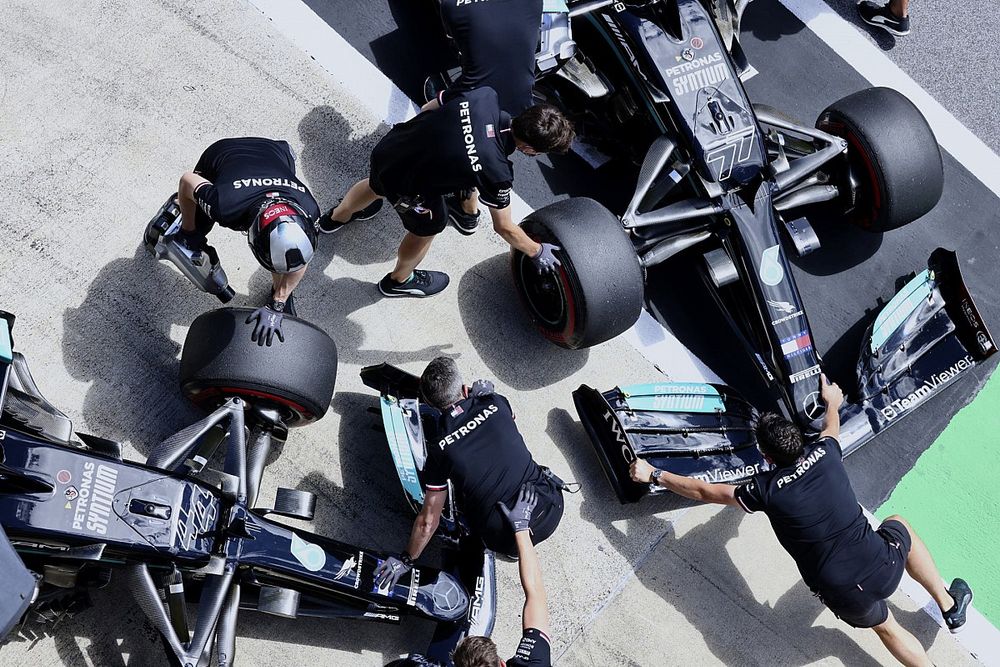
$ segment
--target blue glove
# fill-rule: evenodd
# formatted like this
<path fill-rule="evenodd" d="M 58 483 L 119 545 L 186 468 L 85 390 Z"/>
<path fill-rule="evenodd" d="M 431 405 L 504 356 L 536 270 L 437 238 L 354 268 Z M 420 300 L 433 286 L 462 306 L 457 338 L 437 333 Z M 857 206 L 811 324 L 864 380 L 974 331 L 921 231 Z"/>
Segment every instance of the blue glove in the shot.
<path fill-rule="evenodd" d="M 539 252 L 530 259 L 539 274 L 546 272 L 554 272 L 561 264 L 560 260 L 556 258 L 553 252 L 557 250 L 561 250 L 561 247 L 547 243 L 541 243 Z"/>
<path fill-rule="evenodd" d="M 266 345 L 271 347 L 275 334 L 281 343 L 285 341 L 281 328 L 284 306 L 284 302 L 272 302 L 272 304 L 258 308 L 247 318 L 246 323 L 256 322 L 250 339 L 260 346 Z"/>
<path fill-rule="evenodd" d="M 533 484 L 525 482 L 521 487 L 519 496 L 512 509 L 507 507 L 502 501 L 498 502 L 499 507 L 513 528 L 515 533 L 525 531 L 530 529 L 530 522 L 533 511 L 537 504 L 537 493 Z"/>

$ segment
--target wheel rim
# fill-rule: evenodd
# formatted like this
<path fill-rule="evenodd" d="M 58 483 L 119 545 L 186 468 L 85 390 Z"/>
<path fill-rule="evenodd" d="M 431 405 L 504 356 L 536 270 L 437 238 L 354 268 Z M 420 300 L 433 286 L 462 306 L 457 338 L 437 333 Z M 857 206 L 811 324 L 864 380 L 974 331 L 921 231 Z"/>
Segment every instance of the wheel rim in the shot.
<path fill-rule="evenodd" d="M 546 327 L 552 329 L 561 329 L 566 318 L 567 304 L 559 274 L 559 272 L 546 272 L 539 275 L 527 257 L 522 255 L 517 263 L 519 276 L 526 301 L 534 318 Z"/>

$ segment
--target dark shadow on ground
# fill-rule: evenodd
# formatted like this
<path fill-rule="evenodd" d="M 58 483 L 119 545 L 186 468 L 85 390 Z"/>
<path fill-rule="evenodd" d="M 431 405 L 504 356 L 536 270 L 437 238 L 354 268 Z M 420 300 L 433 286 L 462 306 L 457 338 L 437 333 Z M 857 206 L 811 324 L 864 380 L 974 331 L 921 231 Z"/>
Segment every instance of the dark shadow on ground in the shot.
<path fill-rule="evenodd" d="M 509 254 L 504 252 L 479 263 L 464 273 L 459 284 L 459 308 L 463 324 L 472 344 L 496 378 L 516 390 L 533 390 L 552 384 L 573 374 L 584 366 L 589 356 L 589 350 L 564 350 L 556 347 L 535 330 L 521 304 L 511 277 Z"/>
<path fill-rule="evenodd" d="M 81 408 L 88 428 L 101 437 L 130 442 L 141 453 L 148 454 L 161 440 L 204 415 L 182 397 L 178 384 L 180 345 L 169 338 L 172 325 L 188 326 L 200 313 L 221 305 L 216 297 L 198 291 L 172 268 L 156 261 L 140 246 L 131 258 L 116 259 L 102 268 L 90 284 L 84 301 L 77 307 L 64 310 L 63 362 L 67 370 L 76 380 L 91 383 Z M 137 240 L 142 230 L 136 229 Z"/>
<path fill-rule="evenodd" d="M 785 36 L 794 34 L 802 30 L 805 26 L 775 0 L 757 0 L 750 3 L 744 14 L 741 26 L 742 32 L 750 32 L 758 39 L 762 41 L 776 41 Z"/>

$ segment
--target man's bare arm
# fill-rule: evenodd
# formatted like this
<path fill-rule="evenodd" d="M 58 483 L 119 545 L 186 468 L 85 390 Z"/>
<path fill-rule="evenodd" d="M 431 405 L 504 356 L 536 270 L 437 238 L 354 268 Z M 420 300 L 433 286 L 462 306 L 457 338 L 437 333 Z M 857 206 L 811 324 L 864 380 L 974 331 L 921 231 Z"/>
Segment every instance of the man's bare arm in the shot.
<path fill-rule="evenodd" d="M 498 234 L 514 248 L 520 251 L 529 257 L 533 257 L 539 254 L 541 246 L 527 235 L 520 226 L 514 223 L 511 212 L 511 206 L 500 209 L 489 207 L 489 211 L 492 219 L 494 231 Z"/>
<path fill-rule="evenodd" d="M 437 529 L 447 496 L 447 490 L 426 492 L 422 508 L 413 525 L 406 553 L 414 560 L 418 559 Z"/>
<path fill-rule="evenodd" d="M 547 636 L 551 635 L 546 593 L 544 587 L 541 570 L 536 551 L 531 541 L 530 531 L 525 530 L 515 533 L 519 557 L 519 573 L 522 587 L 525 594 L 525 601 L 523 609 L 522 626 L 523 631 L 533 627 L 539 630 Z"/>
<path fill-rule="evenodd" d="M 181 211 L 182 221 L 182 228 L 187 232 L 193 232 L 196 228 L 195 218 L 197 205 L 194 197 L 194 193 L 197 188 L 204 184 L 212 183 L 194 172 L 188 172 L 182 175 L 178 187 L 178 204 Z"/>
<path fill-rule="evenodd" d="M 820 438 L 829 437 L 839 440 L 840 432 L 840 424 L 839 411 L 844 399 L 843 392 L 836 383 L 830 383 L 825 374 L 821 374 L 821 395 L 826 404 L 826 409 L 823 421 L 823 428 L 820 434 Z"/>
<path fill-rule="evenodd" d="M 274 300 L 283 302 L 287 301 L 304 276 L 307 267 L 304 267 L 294 272 L 285 274 L 272 273 L 272 281 L 274 289 Z"/>
<path fill-rule="evenodd" d="M 727 484 L 714 484 L 690 477 L 681 476 L 662 470 L 656 482 L 673 492 L 698 502 L 728 505 L 736 505 L 735 492 L 735 487 Z M 643 483 L 650 483 L 652 473 L 654 469 L 648 462 L 642 459 L 636 459 L 631 465 L 630 471 L 632 480 Z"/>

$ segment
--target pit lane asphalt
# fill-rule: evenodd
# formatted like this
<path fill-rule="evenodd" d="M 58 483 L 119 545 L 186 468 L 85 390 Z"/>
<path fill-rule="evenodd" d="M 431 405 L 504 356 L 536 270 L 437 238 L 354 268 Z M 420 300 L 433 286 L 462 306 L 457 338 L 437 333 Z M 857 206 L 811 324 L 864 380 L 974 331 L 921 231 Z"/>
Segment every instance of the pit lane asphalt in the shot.
<path fill-rule="evenodd" d="M 71 416 L 78 429 L 126 441 L 129 458 L 144 456 L 159 439 L 198 417 L 176 392 L 176 360 L 187 325 L 197 314 L 217 305 L 136 249 L 141 227 L 206 145 L 220 136 L 249 133 L 290 139 L 300 156 L 301 171 L 325 205 L 364 172 L 372 142 L 383 129 L 254 11 L 239 1 L 132 3 L 120 0 L 93 7 L 75 4 L 9 3 L 0 8 L 2 170 L 25 184 L 0 190 L 0 305 L 21 315 L 14 335 L 44 393 Z M 578 639 L 562 664 L 662 664 L 715 664 L 781 664 L 811 662 L 834 656 L 851 664 L 872 664 L 887 657 L 870 633 L 853 632 L 819 609 L 760 519 L 667 503 L 654 518 L 649 507 L 617 507 L 569 406 L 569 391 L 581 382 L 610 384 L 648 379 L 652 371 L 629 347 L 615 343 L 581 354 L 555 354 L 527 329 L 506 279 L 502 245 L 488 234 L 462 240 L 450 232 L 437 243 L 427 263 L 452 269 L 456 289 L 430 302 L 378 300 L 370 283 L 385 273 L 398 237 L 398 221 L 386 217 L 328 242 L 303 291 L 301 309 L 332 333 L 341 347 L 341 374 L 333 407 L 322 423 L 296 432 L 267 470 L 263 498 L 279 484 L 313 490 L 320 495 L 316 531 L 384 549 L 398 549 L 410 522 L 381 439 L 365 410 L 376 402 L 355 376 L 360 365 L 387 359 L 415 371 L 438 352 L 458 354 L 471 376 L 493 376 L 510 396 L 538 459 L 587 484 L 583 497 L 570 497 L 562 529 L 542 549 L 558 653 Z M 238 664 L 285 665 L 376 665 L 427 642 L 428 624 L 409 621 L 399 628 L 341 621 L 288 621 L 244 612 L 238 630 Z M 160 665 L 158 638 L 125 591 L 114 586 L 95 594 L 95 608 L 32 641 L 24 636 L 0 650 L 3 664 Z M 237 234 L 212 235 L 243 303 L 264 297 L 266 282 Z M 964 664 L 969 658 L 901 595 L 892 602 L 940 663 Z M 500 568 L 501 607 L 496 637 L 503 648 L 515 645 L 520 601 L 515 568 Z"/>
<path fill-rule="evenodd" d="M 848 392 L 855 384 L 855 368 L 869 311 L 894 294 L 899 278 L 923 269 L 932 250 L 940 246 L 958 251 L 968 285 L 988 324 L 1000 329 L 1000 306 L 995 291 L 1000 279 L 996 233 L 1000 219 L 997 197 L 945 153 L 945 193 L 934 211 L 910 226 L 882 235 L 866 234 L 830 219 L 815 218 L 823 249 L 795 262 L 795 275 L 812 326 L 813 338 L 831 376 Z M 997 148 L 1000 111 L 994 103 L 1000 67 L 986 56 L 988 39 L 980 47 L 968 37 L 986 34 L 1000 19 L 968 9 L 932 1 L 914 3 L 913 41 L 871 32 L 872 40 L 931 92 L 976 134 Z M 869 84 L 776 0 L 753 0 L 745 16 L 742 39 L 750 60 L 760 73 L 746 84 L 752 102 L 767 104 L 809 125 L 828 104 Z M 431 0 L 373 0 L 361 4 L 348 0 L 305 0 L 312 9 L 413 99 L 420 99 L 423 77 L 451 61 Z M 764 405 L 757 373 L 741 354 L 704 290 L 692 288 L 696 259 L 669 263 L 653 273 L 649 296 L 676 335 L 725 380 Z M 877 507 L 949 421 L 950 417 L 977 393 L 996 361 L 974 370 L 925 408 L 917 410 L 851 459 L 850 470 L 861 503 Z M 571 195 L 588 195 L 619 211 L 632 192 L 635 169 L 614 161 L 595 171 L 574 155 L 530 158 L 518 154 L 515 160 L 515 190 L 534 208 Z M 854 8 L 842 0 L 833 5 L 845 19 L 858 24 Z M 977 64 L 969 68 L 955 67 L 965 57 Z M 940 74 L 943 66 L 955 75 L 946 83 Z"/>

